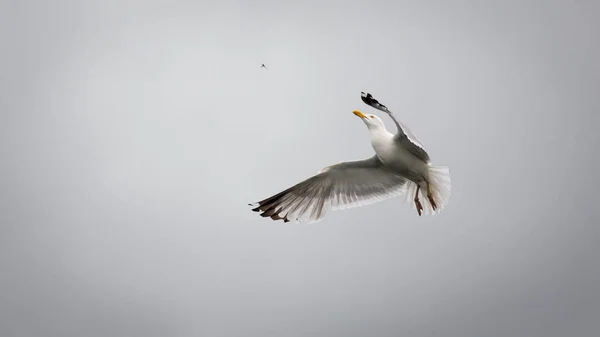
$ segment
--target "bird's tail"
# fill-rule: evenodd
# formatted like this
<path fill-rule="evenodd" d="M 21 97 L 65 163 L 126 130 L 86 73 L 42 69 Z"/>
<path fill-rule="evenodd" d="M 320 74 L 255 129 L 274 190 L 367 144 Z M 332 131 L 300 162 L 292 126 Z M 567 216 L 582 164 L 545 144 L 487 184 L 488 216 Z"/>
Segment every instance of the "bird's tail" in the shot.
<path fill-rule="evenodd" d="M 430 189 L 437 207 L 436 212 L 442 211 L 447 205 L 449 201 L 451 194 L 451 178 L 448 166 L 429 166 L 429 181 Z"/>
<path fill-rule="evenodd" d="M 428 166 L 428 178 L 429 188 L 435 203 L 436 208 L 434 209 L 428 197 L 427 188 L 426 184 L 420 188 L 419 193 L 420 201 L 423 207 L 423 214 L 427 215 L 439 213 L 448 205 L 451 194 L 451 178 L 448 166 Z M 416 207 L 413 201 L 414 196 L 418 187 L 416 183 L 410 182 L 408 187 L 406 197 L 409 198 L 413 208 Z"/>

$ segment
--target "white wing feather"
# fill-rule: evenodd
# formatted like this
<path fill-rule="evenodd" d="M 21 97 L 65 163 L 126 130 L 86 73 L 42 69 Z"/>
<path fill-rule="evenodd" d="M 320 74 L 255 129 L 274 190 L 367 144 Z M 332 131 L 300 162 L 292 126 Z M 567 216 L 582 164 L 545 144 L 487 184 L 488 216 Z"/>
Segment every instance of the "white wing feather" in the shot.
<path fill-rule="evenodd" d="M 262 217 L 269 217 L 275 220 L 293 221 L 309 223 L 315 223 L 321 220 L 329 210 L 337 210 L 363 206 L 381 201 L 404 194 L 406 192 L 407 182 L 405 178 L 385 169 L 376 155 L 368 159 L 355 161 L 344 162 L 327 167 L 315 175 L 275 195 L 258 202 L 253 211 L 260 212 Z"/>

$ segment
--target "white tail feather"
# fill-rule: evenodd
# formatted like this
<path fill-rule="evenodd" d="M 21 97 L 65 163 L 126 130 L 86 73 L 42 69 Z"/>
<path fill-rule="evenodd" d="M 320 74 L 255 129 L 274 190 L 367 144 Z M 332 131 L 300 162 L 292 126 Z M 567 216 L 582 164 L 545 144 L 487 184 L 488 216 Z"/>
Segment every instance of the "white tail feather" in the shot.
<path fill-rule="evenodd" d="M 436 210 L 434 210 L 427 197 L 427 191 L 425 188 L 421 188 L 419 192 L 420 201 L 423 207 L 422 213 L 426 215 L 439 213 L 448 205 L 451 194 L 451 178 L 448 167 L 444 166 L 428 166 L 428 178 L 430 187 L 436 206 Z M 406 198 L 412 208 L 416 208 L 414 200 L 415 193 L 418 185 L 412 181 L 407 184 Z"/>

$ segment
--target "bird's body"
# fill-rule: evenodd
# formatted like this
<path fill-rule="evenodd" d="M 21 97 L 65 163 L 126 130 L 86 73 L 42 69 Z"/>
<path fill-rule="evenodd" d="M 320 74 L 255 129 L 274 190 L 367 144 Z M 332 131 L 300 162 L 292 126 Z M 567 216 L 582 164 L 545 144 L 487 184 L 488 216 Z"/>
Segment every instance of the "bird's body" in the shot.
<path fill-rule="evenodd" d="M 432 214 L 441 211 L 448 203 L 451 190 L 451 182 L 448 168 L 444 166 L 433 166 L 428 154 L 420 143 L 407 127 L 398 122 L 391 112 L 369 94 L 361 93 L 363 102 L 388 114 L 396 124 L 398 132 L 393 134 L 386 130 L 382 120 L 374 115 L 366 115 L 356 109 L 353 113 L 364 121 L 368 129 L 375 155 L 368 159 L 344 162 L 326 167 L 313 176 L 273 196 L 258 202 L 258 206 L 252 210 L 260 213 L 264 217 L 270 217 L 274 220 L 317 222 L 323 218 L 328 209 L 341 209 L 362 206 L 397 196 L 403 195 L 408 199 L 414 196 L 413 201 L 418 213 Z M 421 203 L 420 197 L 426 198 L 429 202 Z"/>
<path fill-rule="evenodd" d="M 413 154 L 398 144 L 394 140 L 394 135 L 385 129 L 370 130 L 371 144 L 376 154 L 383 164 L 407 178 L 414 181 L 418 181 L 422 177 L 427 176 L 427 165 Z"/>

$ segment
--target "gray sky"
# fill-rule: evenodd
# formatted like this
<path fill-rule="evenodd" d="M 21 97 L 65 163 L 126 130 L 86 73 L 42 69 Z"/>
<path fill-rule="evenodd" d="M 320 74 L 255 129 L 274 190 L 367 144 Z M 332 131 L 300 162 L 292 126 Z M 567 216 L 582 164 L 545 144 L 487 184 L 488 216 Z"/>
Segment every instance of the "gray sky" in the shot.
<path fill-rule="evenodd" d="M 323 1 L 95 1 L 9 1 L 0 3 L 0 111 L 0 155 L 0 336 L 15 336 L 424 336 L 464 337 L 597 336 L 600 330 L 600 277 L 597 211 L 599 120 L 600 54 L 598 1 L 415 1 L 377 2 Z M 451 202 L 440 216 L 420 217 L 398 198 L 362 208 L 330 213 L 316 225 L 285 224 L 261 218 L 247 206 L 340 161 L 365 158 L 373 154 L 365 126 L 351 110 L 373 111 L 360 101 L 360 91 L 369 91 L 415 131 L 437 165 L 449 165 L 453 183 Z"/>

